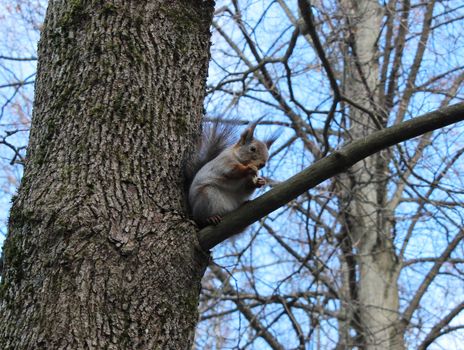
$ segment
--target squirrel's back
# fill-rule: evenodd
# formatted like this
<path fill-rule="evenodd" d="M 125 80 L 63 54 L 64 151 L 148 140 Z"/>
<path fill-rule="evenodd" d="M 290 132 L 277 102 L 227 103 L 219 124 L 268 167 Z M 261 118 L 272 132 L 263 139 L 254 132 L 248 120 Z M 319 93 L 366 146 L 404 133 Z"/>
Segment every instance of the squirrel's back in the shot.
<path fill-rule="evenodd" d="M 203 129 L 199 144 L 197 147 L 198 151 L 187 164 L 185 172 L 188 188 L 189 188 L 195 176 L 203 166 L 218 156 L 223 151 L 233 144 L 233 139 L 237 133 L 237 126 L 233 123 L 221 123 L 219 119 L 218 119 L 210 123 L 203 124 Z"/>

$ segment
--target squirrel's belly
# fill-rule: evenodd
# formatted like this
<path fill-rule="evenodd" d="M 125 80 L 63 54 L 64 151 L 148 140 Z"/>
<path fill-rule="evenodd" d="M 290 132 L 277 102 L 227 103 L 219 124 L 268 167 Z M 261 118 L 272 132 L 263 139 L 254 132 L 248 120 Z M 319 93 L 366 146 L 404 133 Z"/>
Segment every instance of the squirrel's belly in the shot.
<path fill-rule="evenodd" d="M 214 201 L 216 205 L 212 208 L 214 212 L 213 215 L 217 214 L 219 215 L 223 215 L 232 211 L 238 208 L 246 199 L 242 200 L 241 198 L 237 198 L 236 196 L 232 196 L 229 194 L 221 194 L 223 195 L 217 197 L 213 197 L 212 201 Z"/>
<path fill-rule="evenodd" d="M 251 192 L 239 191 L 233 191 L 219 187 L 206 184 L 198 185 L 194 183 L 191 187 L 189 193 L 189 201 L 194 219 L 199 223 L 205 223 L 208 218 L 215 215 L 219 215 L 222 216 L 236 209 L 249 199 Z"/>

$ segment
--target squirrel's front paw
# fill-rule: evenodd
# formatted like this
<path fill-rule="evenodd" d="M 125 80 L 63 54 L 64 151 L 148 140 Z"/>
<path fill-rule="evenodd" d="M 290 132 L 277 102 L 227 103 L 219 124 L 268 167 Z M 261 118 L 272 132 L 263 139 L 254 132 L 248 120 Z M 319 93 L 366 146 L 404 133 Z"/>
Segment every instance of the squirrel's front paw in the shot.
<path fill-rule="evenodd" d="M 256 176 L 256 177 L 253 178 L 253 182 L 256 187 L 258 188 L 262 187 L 266 184 L 266 180 L 264 178 Z"/>
<path fill-rule="evenodd" d="M 258 174 L 258 168 L 253 164 L 249 164 L 248 167 L 248 173 L 255 176 Z"/>

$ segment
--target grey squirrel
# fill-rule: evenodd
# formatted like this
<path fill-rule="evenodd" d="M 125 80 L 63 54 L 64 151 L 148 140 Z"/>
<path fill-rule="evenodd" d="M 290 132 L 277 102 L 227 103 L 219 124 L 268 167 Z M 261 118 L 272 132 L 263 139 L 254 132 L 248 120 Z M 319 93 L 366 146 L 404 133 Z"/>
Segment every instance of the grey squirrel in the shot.
<path fill-rule="evenodd" d="M 234 144 L 230 143 L 236 129 L 230 124 L 222 124 L 216 122 L 202 134 L 200 150 L 194 160 L 190 162 L 187 177 L 190 183 L 188 196 L 189 204 L 193 218 L 201 227 L 211 224 L 217 225 L 222 219 L 223 215 L 234 210 L 247 201 L 255 190 L 267 184 L 264 178 L 258 176 L 258 170 L 264 167 L 269 157 L 268 150 L 277 137 L 276 135 L 263 142 L 254 138 L 254 132 L 259 119 L 250 125 L 241 134 L 239 140 Z"/>

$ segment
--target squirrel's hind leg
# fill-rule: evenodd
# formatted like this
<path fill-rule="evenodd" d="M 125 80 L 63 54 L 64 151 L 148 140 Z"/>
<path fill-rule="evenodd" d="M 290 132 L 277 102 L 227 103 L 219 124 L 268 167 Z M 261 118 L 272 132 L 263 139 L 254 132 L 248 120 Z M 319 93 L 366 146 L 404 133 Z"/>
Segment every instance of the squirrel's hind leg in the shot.
<path fill-rule="evenodd" d="M 206 219 L 207 224 L 210 225 L 216 225 L 218 224 L 222 221 L 222 217 L 219 215 L 214 215 Z"/>
<path fill-rule="evenodd" d="M 191 202 L 193 216 L 196 222 L 202 226 L 205 225 L 218 225 L 222 220 L 222 215 L 232 211 L 240 205 L 240 200 L 237 200 L 234 195 L 228 192 L 225 192 L 221 189 L 214 186 L 205 185 L 203 186 L 194 188 L 194 190 Z"/>

